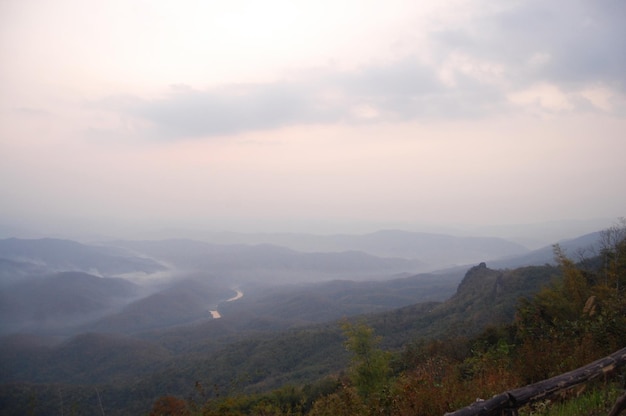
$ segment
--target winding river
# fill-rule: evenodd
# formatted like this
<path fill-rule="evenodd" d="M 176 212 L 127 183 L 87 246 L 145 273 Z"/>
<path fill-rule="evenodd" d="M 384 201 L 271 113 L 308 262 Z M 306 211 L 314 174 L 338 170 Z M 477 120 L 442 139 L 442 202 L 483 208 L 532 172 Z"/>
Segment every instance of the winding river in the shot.
<path fill-rule="evenodd" d="M 225 302 L 231 302 L 239 299 L 243 297 L 243 292 L 238 289 L 234 289 L 236 293 L 236 295 L 224 301 Z M 209 311 L 213 319 L 217 319 L 221 318 L 221 314 L 219 313 L 217 309 L 215 310 L 211 310 Z M 219 307 L 219 302 L 218 305 Z"/>

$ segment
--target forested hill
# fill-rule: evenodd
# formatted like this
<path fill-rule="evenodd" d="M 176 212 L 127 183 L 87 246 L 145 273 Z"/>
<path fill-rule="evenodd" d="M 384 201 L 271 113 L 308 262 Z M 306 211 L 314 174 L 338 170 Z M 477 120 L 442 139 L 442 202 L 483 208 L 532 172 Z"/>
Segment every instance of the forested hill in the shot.
<path fill-rule="evenodd" d="M 36 279 L 29 279 L 0 290 L 0 334 L 14 332 L 31 332 L 35 333 L 58 330 L 59 328 L 83 324 L 101 316 L 138 297 L 140 290 L 138 286 L 126 280 L 118 278 L 102 278 L 81 272 L 62 272 Z"/>
<path fill-rule="evenodd" d="M 560 273 L 558 267 L 549 265 L 539 266 L 530 266 L 509 270 L 490 269 L 484 262 L 469 269 L 452 297 L 444 302 L 428 304 L 417 304 L 369 317 L 366 322 L 374 328 L 389 347 L 400 348 L 407 343 L 419 339 L 437 339 L 460 336 L 473 336 L 488 326 L 509 323 L 513 321 L 519 299 L 528 298 L 555 279 Z M 431 305 L 425 310 L 424 305 Z"/>
<path fill-rule="evenodd" d="M 13 337 L 6 337 L 1 344 L 3 388 L 0 403 L 22 403 L 15 407 L 21 409 L 35 393 L 44 404 L 51 385 L 62 384 L 66 403 L 72 403 L 88 412 L 99 410 L 94 407 L 93 384 L 97 385 L 108 414 L 137 414 L 148 409 L 157 397 L 167 394 L 183 396 L 194 394 L 195 381 L 229 391 L 260 392 L 287 384 L 306 384 L 343 371 L 349 363 L 339 322 L 291 329 L 286 332 L 276 332 L 278 327 L 269 325 L 267 332 L 258 329 L 237 333 L 244 327 L 231 318 L 225 318 L 193 327 L 134 336 L 92 335 L 88 338 L 81 336 L 52 347 L 40 341 Z M 467 271 L 455 294 L 448 301 L 421 303 L 381 313 L 364 315 L 354 319 L 368 324 L 383 337 L 385 347 L 397 351 L 416 340 L 462 334 L 469 336 L 478 332 L 487 325 L 512 321 L 517 297 L 528 296 L 550 281 L 558 271 L 552 265 L 509 270 L 493 270 L 482 264 Z M 305 303 L 306 292 L 298 293 L 298 303 Z M 192 331 L 212 338 L 193 336 Z M 58 394 L 47 399 L 58 400 Z M 112 356 L 113 351 L 125 352 Z M 18 381 L 29 384 L 14 384 Z"/>

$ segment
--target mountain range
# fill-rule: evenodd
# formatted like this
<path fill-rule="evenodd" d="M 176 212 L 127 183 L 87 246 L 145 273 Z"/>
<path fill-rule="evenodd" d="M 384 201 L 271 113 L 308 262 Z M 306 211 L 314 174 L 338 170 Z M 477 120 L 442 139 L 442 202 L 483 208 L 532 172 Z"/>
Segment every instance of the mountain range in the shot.
<path fill-rule="evenodd" d="M 346 316 L 346 310 L 333 309 L 333 296 L 341 300 L 337 305 L 350 298 L 350 285 L 336 282 L 331 285 L 324 284 L 315 292 L 293 290 L 280 293 L 281 304 L 272 303 L 273 296 L 268 293 L 255 296 L 253 301 L 244 304 L 245 296 L 224 310 L 224 318 L 130 334 L 104 333 L 82 333 L 60 341 L 44 337 L 11 335 L 0 338 L 0 366 L 1 372 L 0 407 L 9 399 L 17 409 L 27 409 L 28 397 L 35 395 L 49 404 L 58 402 L 58 394 L 47 397 L 50 387 L 62 386 L 66 402 L 87 413 L 99 411 L 93 387 L 97 386 L 108 414 L 144 414 L 156 398 L 165 394 L 193 397 L 195 385 L 213 386 L 214 392 L 261 392 L 289 383 L 309 383 L 344 369 L 348 361 L 338 320 Z M 513 270 L 494 270 L 483 263 L 468 270 L 446 301 L 413 302 L 398 308 L 384 308 L 351 318 L 366 323 L 382 336 L 385 348 L 399 349 L 417 340 L 449 335 L 472 335 L 486 325 L 511 321 L 516 298 L 532 294 L 554 277 L 555 267 L 537 266 Z M 359 288 L 371 296 L 394 287 L 401 291 L 410 286 L 411 279 L 400 279 Z M 309 312 L 331 307 L 321 316 L 311 316 Z M 363 305 L 363 298 L 355 304 Z M 364 283 L 356 282 L 357 289 Z"/>
<path fill-rule="evenodd" d="M 339 323 L 345 319 L 365 322 L 383 337 L 384 348 L 399 350 L 418 340 L 451 336 L 470 336 L 488 325 L 511 322 L 518 298 L 532 295 L 557 275 L 551 246 L 531 252 L 514 244 L 500 248 L 491 240 L 471 255 L 475 262 L 450 268 L 462 257 L 449 261 L 445 270 L 418 272 L 430 260 L 426 256 L 404 257 L 398 255 L 418 252 L 406 245 L 426 236 L 383 231 L 363 238 L 339 239 L 348 251 L 308 252 L 267 244 L 219 244 L 187 240 L 120 241 L 92 244 L 53 239 L 0 241 L 0 332 L 0 411 L 18 415 L 32 410 L 32 396 L 49 409 L 58 401 L 61 389 L 65 402 L 86 414 L 99 412 L 99 402 L 103 402 L 108 414 L 145 414 L 156 398 L 165 394 L 193 397 L 196 383 L 228 391 L 259 392 L 289 383 L 309 383 L 344 369 L 348 360 Z M 569 253 L 576 253 L 598 240 L 598 233 L 559 243 Z M 359 247 L 370 251 L 395 235 L 403 236 L 395 246 L 389 242 L 388 257 L 355 250 Z M 434 247 L 464 247 L 466 240 L 431 235 Z M 43 406 L 33 414 L 48 414 Z"/>
<path fill-rule="evenodd" d="M 213 318 L 211 310 L 256 314 L 259 326 L 264 317 L 274 323 L 286 317 L 301 324 L 321 322 L 337 316 L 375 312 L 430 300 L 439 301 L 451 295 L 468 264 L 431 273 L 419 273 L 426 263 L 413 257 L 378 257 L 370 252 L 412 255 L 436 252 L 451 253 L 473 246 L 464 256 L 475 259 L 474 264 L 493 257 L 489 264 L 500 269 L 552 262 L 552 246 L 530 252 L 516 244 L 488 238 L 460 238 L 433 234 L 383 231 L 360 236 L 308 236 L 309 244 L 321 244 L 351 251 L 305 252 L 269 244 L 218 244 L 188 240 L 124 241 L 90 244 L 54 239 L 21 240 L 13 238 L 0 241 L 0 334 L 21 331 L 50 334 L 56 332 L 66 335 L 91 330 L 113 333 L 132 333 L 187 324 Z M 590 246 L 599 238 L 598 232 L 560 243 L 563 249 L 572 253 Z M 232 296 L 234 287 L 245 289 L 245 300 L 231 304 L 221 302 Z M 295 236 L 275 235 L 271 238 L 291 238 Z M 247 311 L 236 310 L 246 305 Z M 369 252 L 355 251 L 357 247 Z M 290 306 L 284 299 L 292 299 Z"/>

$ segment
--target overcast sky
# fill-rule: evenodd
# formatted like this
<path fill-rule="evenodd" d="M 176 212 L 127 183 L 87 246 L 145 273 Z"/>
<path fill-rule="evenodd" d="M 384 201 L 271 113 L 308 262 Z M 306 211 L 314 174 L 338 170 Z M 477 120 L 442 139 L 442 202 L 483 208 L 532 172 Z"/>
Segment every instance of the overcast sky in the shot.
<path fill-rule="evenodd" d="M 266 1 L 3 0 L 0 6 L 0 224 L 109 233 L 140 228 L 331 232 L 392 226 L 464 224 L 474 225 L 519 224 L 569 219 L 614 218 L 626 215 L 626 2 L 621 0 L 437 1 L 365 0 Z"/>

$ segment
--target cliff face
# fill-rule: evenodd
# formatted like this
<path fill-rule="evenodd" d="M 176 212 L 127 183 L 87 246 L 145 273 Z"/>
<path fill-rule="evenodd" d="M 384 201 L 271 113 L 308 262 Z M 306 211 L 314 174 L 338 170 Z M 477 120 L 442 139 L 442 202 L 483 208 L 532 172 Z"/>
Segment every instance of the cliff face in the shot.
<path fill-rule="evenodd" d="M 470 268 L 466 273 L 463 279 L 459 285 L 456 293 L 453 298 L 460 301 L 467 300 L 475 301 L 476 299 L 488 294 L 494 294 L 498 292 L 497 287 L 499 288 L 500 293 L 503 289 L 503 272 L 499 270 L 494 270 L 487 267 L 486 263 L 482 262 L 477 266 Z"/>
<path fill-rule="evenodd" d="M 490 269 L 484 262 L 468 270 L 458 287 L 456 293 L 447 301 L 437 306 L 433 311 L 433 315 L 439 318 L 437 325 L 449 328 L 457 335 L 471 335 L 487 325 L 508 323 L 513 321 L 518 300 L 523 297 L 527 297 L 540 290 L 542 286 L 547 284 L 557 275 L 557 268 L 550 266 L 533 266 L 510 270 L 500 270 Z"/>

